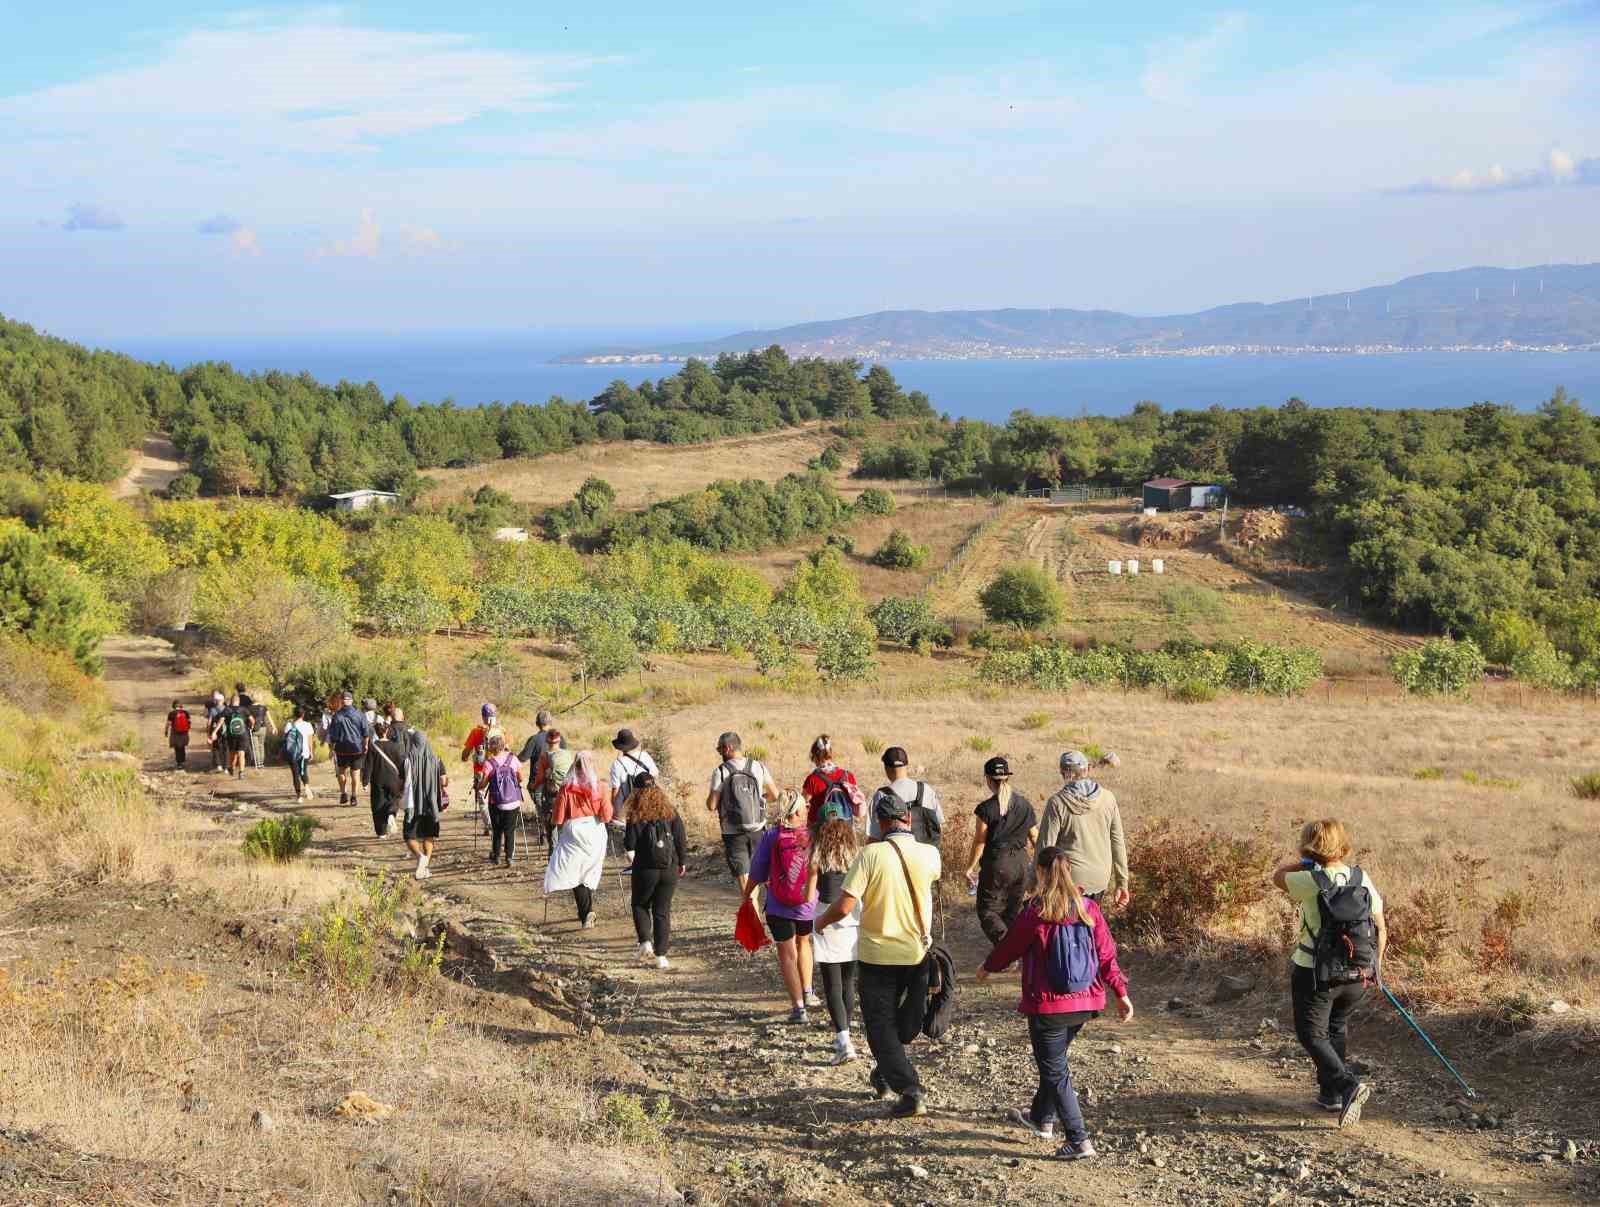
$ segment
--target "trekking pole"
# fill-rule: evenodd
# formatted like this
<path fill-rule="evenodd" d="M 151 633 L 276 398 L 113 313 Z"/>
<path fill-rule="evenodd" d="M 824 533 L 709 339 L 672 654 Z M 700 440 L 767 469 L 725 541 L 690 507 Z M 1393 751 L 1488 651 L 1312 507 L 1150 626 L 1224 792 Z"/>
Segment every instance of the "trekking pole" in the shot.
<path fill-rule="evenodd" d="M 1471 1086 L 1466 1082 L 1407 1010 L 1381 981 L 1376 982 L 1380 990 L 1402 1017 L 1418 1035 L 1433 1054 L 1462 1088 L 1467 1098 L 1472 1099 L 1477 1097 Z"/>

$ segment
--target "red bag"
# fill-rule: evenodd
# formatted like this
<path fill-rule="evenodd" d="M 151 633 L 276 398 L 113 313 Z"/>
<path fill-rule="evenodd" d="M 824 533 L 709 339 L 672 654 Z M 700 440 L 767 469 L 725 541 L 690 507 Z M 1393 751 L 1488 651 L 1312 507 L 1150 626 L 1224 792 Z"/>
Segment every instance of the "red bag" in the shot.
<path fill-rule="evenodd" d="M 763 947 L 771 943 L 763 925 L 753 899 L 747 898 L 741 906 L 738 912 L 735 929 L 735 938 L 746 951 L 752 954 L 759 952 Z"/>

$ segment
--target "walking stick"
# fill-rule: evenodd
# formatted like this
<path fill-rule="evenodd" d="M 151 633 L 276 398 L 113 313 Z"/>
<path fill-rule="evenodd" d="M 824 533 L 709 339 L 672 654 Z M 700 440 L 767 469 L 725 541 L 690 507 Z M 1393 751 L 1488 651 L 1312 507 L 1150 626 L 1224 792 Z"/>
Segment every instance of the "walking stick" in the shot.
<path fill-rule="evenodd" d="M 1384 984 L 1380 981 L 1376 982 L 1380 990 L 1402 1017 L 1424 1042 L 1427 1047 L 1462 1088 L 1467 1098 L 1472 1099 L 1477 1097 L 1474 1090 L 1460 1075 L 1416 1021 Z"/>

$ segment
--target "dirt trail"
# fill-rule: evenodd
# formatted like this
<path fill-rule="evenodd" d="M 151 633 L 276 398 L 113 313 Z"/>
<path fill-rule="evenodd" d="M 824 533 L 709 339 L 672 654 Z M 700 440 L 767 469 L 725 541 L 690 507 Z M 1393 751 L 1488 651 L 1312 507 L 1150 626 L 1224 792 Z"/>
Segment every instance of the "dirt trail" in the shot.
<path fill-rule="evenodd" d="M 116 498 L 132 498 L 143 492 L 156 492 L 164 489 L 187 469 L 174 443 L 164 435 L 153 434 L 146 437 L 140 448 L 132 457 L 128 471 L 111 489 Z"/>
<path fill-rule="evenodd" d="M 670 973 L 639 966 L 622 878 L 610 867 L 598 896 L 599 926 L 579 931 L 569 895 L 541 898 L 543 852 L 535 846 L 513 871 L 490 869 L 468 814 L 450 812 L 427 890 L 471 914 L 469 926 L 495 936 L 496 968 L 523 964 L 582 1008 L 651 1078 L 635 1092 L 671 1096 L 674 1163 L 698 1202 L 967 1203 L 1309 1204 L 1337 1200 L 1397 1204 L 1594 1202 L 1590 1169 L 1540 1159 L 1557 1133 L 1537 1127 L 1482 1132 L 1437 1115 L 1453 1095 L 1442 1074 L 1410 1044 L 1384 1049 L 1357 1024 L 1353 1046 L 1369 1058 L 1378 1090 L 1361 1129 L 1341 1134 L 1312 1106 L 1309 1068 L 1293 1041 L 1281 985 L 1264 983 L 1233 1005 L 1211 1005 L 1212 969 L 1185 983 L 1169 980 L 1177 971 L 1134 957 L 1128 961 L 1140 1015 L 1126 1028 L 1105 1019 L 1089 1025 L 1074 1048 L 1073 1070 L 1102 1159 L 1071 1166 L 1046 1159 L 1051 1149 L 1000 1121 L 1003 1108 L 1026 1103 L 1035 1076 L 1012 976 L 986 988 L 964 979 L 957 1026 L 942 1044 L 919 1043 L 914 1056 L 930 1091 L 927 1119 L 892 1123 L 866 1095 L 867 1062 L 832 1068 L 825 1015 L 805 1028 L 784 1026 L 774 959 L 745 957 L 730 938 L 735 896 L 717 855 L 698 856 L 676 899 Z M 152 771 L 170 768 L 159 734 L 168 699 L 188 686 L 163 642 L 123 638 L 107 644 L 107 677 L 119 717 L 145 739 Z M 412 867 L 398 839 L 373 838 L 367 806 L 339 806 L 331 772 L 319 764 L 312 773 L 319 797 L 303 809 L 324 824 L 314 857 L 402 874 Z M 161 776 L 183 785 L 188 804 L 230 825 L 236 810 L 290 812 L 287 771 L 273 766 L 237 784 L 201 771 Z M 974 969 L 985 948 L 966 903 L 951 909 L 948 939 L 962 968 Z M 1510 1099 L 1512 1086 L 1481 1085 Z"/>

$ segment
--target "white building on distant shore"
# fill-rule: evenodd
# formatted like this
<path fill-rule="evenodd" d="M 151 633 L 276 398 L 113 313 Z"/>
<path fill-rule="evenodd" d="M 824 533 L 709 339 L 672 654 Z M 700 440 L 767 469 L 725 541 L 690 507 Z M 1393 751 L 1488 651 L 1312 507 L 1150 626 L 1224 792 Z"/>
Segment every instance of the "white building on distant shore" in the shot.
<path fill-rule="evenodd" d="M 333 494 L 329 496 L 336 509 L 351 512 L 360 511 L 376 505 L 385 506 L 395 503 L 399 497 L 397 493 L 370 489 L 363 489 Z"/>

